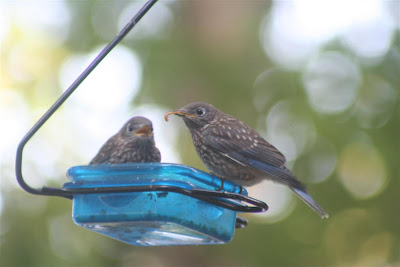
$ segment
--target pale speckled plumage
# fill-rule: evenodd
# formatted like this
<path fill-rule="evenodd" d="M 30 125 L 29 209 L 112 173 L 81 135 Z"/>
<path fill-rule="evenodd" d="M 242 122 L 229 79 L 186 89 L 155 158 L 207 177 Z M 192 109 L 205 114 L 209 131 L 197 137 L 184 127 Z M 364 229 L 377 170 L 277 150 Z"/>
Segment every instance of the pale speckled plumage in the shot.
<path fill-rule="evenodd" d="M 293 175 L 285 165 L 286 161 L 285 157 L 272 145 L 265 140 L 254 130 L 247 125 L 231 115 L 222 112 L 209 104 L 200 102 L 195 102 L 187 105 L 181 109 L 166 114 L 166 116 L 173 114 L 181 116 L 189 130 L 197 153 L 209 171 L 220 178 L 230 180 L 237 184 L 244 186 L 251 186 L 260 182 L 265 179 L 269 179 L 288 186 L 308 205 L 317 212 L 324 218 L 328 216 L 320 206 L 308 195 L 306 186 Z"/>

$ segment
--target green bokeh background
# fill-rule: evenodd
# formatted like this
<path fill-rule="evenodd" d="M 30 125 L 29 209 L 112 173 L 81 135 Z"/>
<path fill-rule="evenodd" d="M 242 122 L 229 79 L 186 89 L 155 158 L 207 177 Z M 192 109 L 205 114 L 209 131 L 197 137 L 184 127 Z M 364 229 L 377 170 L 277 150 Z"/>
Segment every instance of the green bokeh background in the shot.
<path fill-rule="evenodd" d="M 167 247 L 145 248 L 131 246 L 80 228 L 71 221 L 71 202 L 60 198 L 47 198 L 30 195 L 15 186 L 6 185 L 14 182 L 13 163 L 6 159 L 14 156 L 3 156 L 1 163 L 1 193 L 2 201 L 0 239 L 0 266 L 7 266 L 400 266 L 400 162 L 398 157 L 400 149 L 400 108 L 398 98 L 400 91 L 400 43 L 399 26 L 395 31 L 390 47 L 379 63 L 371 65 L 362 62 L 338 40 L 334 39 L 320 47 L 319 55 L 329 50 L 348 56 L 359 69 L 361 79 L 354 103 L 342 112 L 328 115 L 315 111 L 309 103 L 302 79 L 305 68 L 290 70 L 278 66 L 267 57 L 263 51 L 259 32 L 264 17 L 269 14 L 273 3 L 266 1 L 170 1 L 169 5 L 174 18 L 173 23 L 163 38 L 131 38 L 121 43 L 139 54 L 143 69 L 143 78 L 140 91 L 131 102 L 132 106 L 153 104 L 174 109 L 193 101 L 206 101 L 239 118 L 254 128 L 264 129 L 267 115 L 275 104 L 283 100 L 293 103 L 294 108 L 313 121 L 316 133 L 322 136 L 333 145 L 337 154 L 337 165 L 330 177 L 319 183 L 308 183 L 302 163 L 307 161 L 310 156 L 307 150 L 291 163 L 293 171 L 307 183 L 314 196 L 332 215 L 328 220 L 322 220 L 309 211 L 306 205 L 297 205 L 289 216 L 275 223 L 250 222 L 249 226 L 236 232 L 233 240 L 226 245 L 210 246 Z M 57 77 L 61 66 L 68 56 L 88 52 L 110 40 L 118 31 L 117 18 L 130 1 L 66 1 L 72 17 L 67 38 L 62 43 L 52 42 L 44 28 L 42 32 L 31 32 L 9 20 L 10 30 L 2 40 L 1 51 L 1 90 L 12 90 L 23 96 L 36 118 L 62 93 Z M 368 93 L 380 95 L 371 85 L 376 80 L 386 82 L 396 93 L 389 121 L 378 127 L 362 127 L 357 118 L 357 104 Z M 342 180 L 346 174 L 362 177 L 365 171 L 372 170 L 382 168 L 386 180 L 382 190 L 368 197 L 356 197 Z M 23 46 L 29 56 L 19 63 L 31 68 L 32 80 L 21 82 L 9 75 L 8 59 L 14 46 Z M 205 170 L 193 149 L 189 135 L 182 128 L 179 133 L 180 143 L 176 147 L 184 163 Z M 100 5 L 107 6 L 111 12 L 101 20 L 108 28 L 109 38 L 96 34 L 91 18 Z M 255 83 L 257 77 L 267 70 L 273 70 L 268 80 Z M 61 172 L 56 182 L 49 182 L 57 187 L 66 180 Z M 15 3 L 6 0 L 3 14 Z M 267 100 L 256 106 L 256 98 Z M 37 86 L 38 82 L 46 80 L 45 86 Z M 362 187 L 363 179 L 354 182 Z M 26 132 L 32 125 L 23 126 Z M 127 118 L 116 118 L 122 122 Z M 135 29 L 129 34 L 135 36 Z M 400 24 L 400 14 L 396 22 Z"/>

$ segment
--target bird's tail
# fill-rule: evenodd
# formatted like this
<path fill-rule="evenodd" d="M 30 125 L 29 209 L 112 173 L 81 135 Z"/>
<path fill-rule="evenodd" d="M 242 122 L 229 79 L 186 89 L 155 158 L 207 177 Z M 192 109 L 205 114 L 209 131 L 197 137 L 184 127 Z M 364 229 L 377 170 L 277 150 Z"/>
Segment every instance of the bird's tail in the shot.
<path fill-rule="evenodd" d="M 316 202 L 307 192 L 301 190 L 296 188 L 290 187 L 295 194 L 301 199 L 310 207 L 319 214 L 320 214 L 321 218 L 328 218 L 329 216 Z"/>

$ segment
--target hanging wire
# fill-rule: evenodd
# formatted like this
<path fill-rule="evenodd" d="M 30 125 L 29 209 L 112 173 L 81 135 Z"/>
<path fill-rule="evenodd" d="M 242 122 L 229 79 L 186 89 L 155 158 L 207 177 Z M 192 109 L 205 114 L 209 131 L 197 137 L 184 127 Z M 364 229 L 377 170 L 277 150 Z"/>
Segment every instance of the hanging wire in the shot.
<path fill-rule="evenodd" d="M 52 190 L 45 190 L 33 188 L 26 183 L 22 174 L 22 166 L 23 150 L 26 144 L 32 137 L 53 114 L 66 100 L 85 79 L 112 49 L 119 43 L 140 20 L 158 0 L 149 0 L 144 5 L 137 13 L 120 32 L 98 55 L 71 85 L 49 109 L 36 123 L 21 140 L 17 149 L 15 170 L 18 183 L 24 190 L 32 194 L 43 195 L 58 195 L 61 193 L 59 189 L 55 188 Z"/>

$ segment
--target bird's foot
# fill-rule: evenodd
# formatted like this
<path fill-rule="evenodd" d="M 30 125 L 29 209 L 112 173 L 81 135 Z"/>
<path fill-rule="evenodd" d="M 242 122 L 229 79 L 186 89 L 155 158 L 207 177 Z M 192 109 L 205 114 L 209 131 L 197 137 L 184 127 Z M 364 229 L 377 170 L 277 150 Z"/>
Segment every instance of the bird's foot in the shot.
<path fill-rule="evenodd" d="M 243 191 L 243 187 L 241 185 L 240 187 L 239 194 L 242 194 Z"/>
<path fill-rule="evenodd" d="M 221 179 L 221 186 L 216 190 L 219 191 L 223 190 L 224 186 L 224 179 Z"/>

